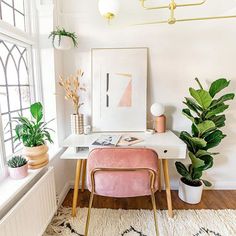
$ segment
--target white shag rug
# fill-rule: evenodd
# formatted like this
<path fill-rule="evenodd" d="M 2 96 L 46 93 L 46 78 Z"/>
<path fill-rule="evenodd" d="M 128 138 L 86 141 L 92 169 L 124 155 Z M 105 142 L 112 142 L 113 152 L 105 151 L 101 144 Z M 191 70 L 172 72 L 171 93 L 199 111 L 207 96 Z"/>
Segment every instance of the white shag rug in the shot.
<path fill-rule="evenodd" d="M 158 210 L 158 219 L 159 235 L 162 236 L 236 236 L 236 210 L 175 210 L 173 219 L 169 218 L 167 211 L 162 211 Z M 155 236 L 155 232 L 153 212 L 149 210 L 123 210 L 101 209 L 94 209 L 93 207 L 91 214 L 91 218 L 89 230 L 89 236 Z M 76 218 L 71 217 L 71 208 L 65 208 L 61 207 L 44 234 L 44 236 L 58 235 L 63 236 L 83 236 L 84 234 L 85 223 L 87 214 L 87 208 L 79 208 L 77 214 Z"/>

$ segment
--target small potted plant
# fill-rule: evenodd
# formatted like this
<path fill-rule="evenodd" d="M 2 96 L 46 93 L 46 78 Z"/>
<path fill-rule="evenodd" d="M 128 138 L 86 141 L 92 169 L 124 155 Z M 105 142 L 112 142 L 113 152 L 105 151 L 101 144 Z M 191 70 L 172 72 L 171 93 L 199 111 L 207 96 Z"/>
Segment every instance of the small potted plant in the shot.
<path fill-rule="evenodd" d="M 7 162 L 9 173 L 11 178 L 16 179 L 20 179 L 25 178 L 28 174 L 28 164 L 26 159 L 22 156 L 14 156 Z"/>
<path fill-rule="evenodd" d="M 59 78 L 59 85 L 64 88 L 65 92 L 65 99 L 67 100 L 71 100 L 73 104 L 74 112 L 71 116 L 71 130 L 72 134 L 82 134 L 84 133 L 84 129 L 83 114 L 80 113 L 79 110 L 83 103 L 80 102 L 80 98 L 79 91 L 86 91 L 85 86 L 81 85 L 81 81 L 80 81 L 84 74 L 85 73 L 81 71 L 83 70 L 78 70 L 75 75 L 68 76 L 65 80 L 61 75 Z"/>
<path fill-rule="evenodd" d="M 226 116 L 222 113 L 230 106 L 225 104 L 228 100 L 232 100 L 234 97 L 234 93 L 225 94 L 218 98 L 215 96 L 225 88 L 229 86 L 230 82 L 225 79 L 219 79 L 213 82 L 208 90 L 205 90 L 198 79 L 196 77 L 196 80 L 200 88 L 196 90 L 192 88 L 188 89 L 192 98 L 185 98 L 184 104 L 188 107 L 181 112 L 192 122 L 191 129 L 191 134 L 185 131 L 181 131 L 180 137 L 187 145 L 189 159 L 191 163 L 187 166 L 186 166 L 180 162 L 175 163 L 178 173 L 183 177 L 180 179 L 179 190 L 179 196 L 181 200 L 191 204 L 198 204 L 201 200 L 203 184 L 210 188 L 211 184 L 209 181 L 202 179 L 203 172 L 212 167 L 214 160 L 214 156 L 219 153 L 210 152 L 209 150 L 219 145 L 226 135 L 220 130 L 225 124 Z"/>
<path fill-rule="evenodd" d="M 30 105 L 30 111 L 32 116 L 31 120 L 23 116 L 16 117 L 14 120 L 17 124 L 15 128 L 15 134 L 16 132 L 15 141 L 19 140 L 23 143 L 24 147 L 24 155 L 28 158 L 29 162 L 28 164 L 30 169 L 37 169 L 42 167 L 48 164 L 48 147 L 46 143 L 47 141 L 53 143 L 49 132 L 54 130 L 47 128 L 48 122 L 43 122 L 43 108 L 42 103 L 38 102 Z"/>
<path fill-rule="evenodd" d="M 63 28 L 57 27 L 56 30 L 52 31 L 49 36 L 49 38 L 52 38 L 52 43 L 55 48 L 61 50 L 68 50 L 72 48 L 73 47 L 77 47 L 78 45 L 78 39 L 77 35 L 73 32 L 69 32 L 67 31 Z"/>

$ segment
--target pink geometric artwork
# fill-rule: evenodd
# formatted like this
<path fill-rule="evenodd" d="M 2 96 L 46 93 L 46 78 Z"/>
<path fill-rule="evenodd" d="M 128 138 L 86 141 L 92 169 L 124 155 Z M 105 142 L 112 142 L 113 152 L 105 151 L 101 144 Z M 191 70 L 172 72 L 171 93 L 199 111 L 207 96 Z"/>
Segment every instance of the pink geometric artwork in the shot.
<path fill-rule="evenodd" d="M 130 80 L 127 87 L 126 88 L 124 92 L 118 105 L 120 107 L 131 107 L 132 105 L 132 79 L 130 79 Z"/>

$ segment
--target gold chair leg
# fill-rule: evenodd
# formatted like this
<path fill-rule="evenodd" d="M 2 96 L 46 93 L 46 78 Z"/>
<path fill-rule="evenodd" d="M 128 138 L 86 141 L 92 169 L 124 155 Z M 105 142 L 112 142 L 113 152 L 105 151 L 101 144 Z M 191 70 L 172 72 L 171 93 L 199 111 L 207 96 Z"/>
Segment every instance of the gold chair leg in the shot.
<path fill-rule="evenodd" d="M 158 230 L 157 216 L 156 211 L 157 211 L 156 204 L 155 195 L 153 190 L 151 188 L 151 197 L 153 208 L 154 216 L 155 226 L 156 236 L 158 236 L 159 235 Z"/>
<path fill-rule="evenodd" d="M 94 196 L 94 192 L 93 189 L 90 195 L 89 207 L 88 210 L 86 223 L 85 232 L 85 236 L 88 236 L 89 225 L 90 221 L 91 210 Z"/>
<path fill-rule="evenodd" d="M 87 161 L 86 159 L 83 160 L 83 164 L 82 179 L 82 184 L 81 191 L 84 192 L 85 186 L 86 173 L 86 169 Z"/>
<path fill-rule="evenodd" d="M 161 161 L 162 160 L 158 159 L 158 190 L 160 193 L 162 189 L 161 176 Z"/>

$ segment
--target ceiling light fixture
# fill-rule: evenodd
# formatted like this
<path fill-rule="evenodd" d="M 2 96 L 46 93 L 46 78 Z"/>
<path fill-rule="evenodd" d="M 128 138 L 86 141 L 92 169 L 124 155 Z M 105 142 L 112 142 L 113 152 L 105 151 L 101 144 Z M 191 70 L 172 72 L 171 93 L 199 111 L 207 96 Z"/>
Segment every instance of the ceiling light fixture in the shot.
<path fill-rule="evenodd" d="M 203 0 L 199 2 L 194 3 L 178 4 L 174 1 L 176 0 L 171 0 L 169 4 L 167 5 L 158 6 L 154 7 L 149 7 L 144 3 L 148 1 L 149 0 L 140 0 L 141 2 L 141 6 L 146 10 L 152 10 L 165 9 L 169 9 L 170 11 L 170 15 L 169 19 L 166 20 L 149 22 L 137 24 L 137 25 L 154 24 L 163 23 L 174 24 L 177 22 L 197 21 L 208 20 L 223 19 L 236 18 L 236 15 L 220 16 L 213 16 L 205 17 L 178 19 L 175 18 L 175 11 L 177 8 L 186 7 L 190 7 L 199 6 L 204 4 L 208 1 L 207 0 Z"/>
<path fill-rule="evenodd" d="M 99 0 L 98 5 L 99 10 L 101 15 L 107 19 L 109 22 L 112 19 L 118 14 L 120 6 L 119 1 L 120 0 Z"/>

